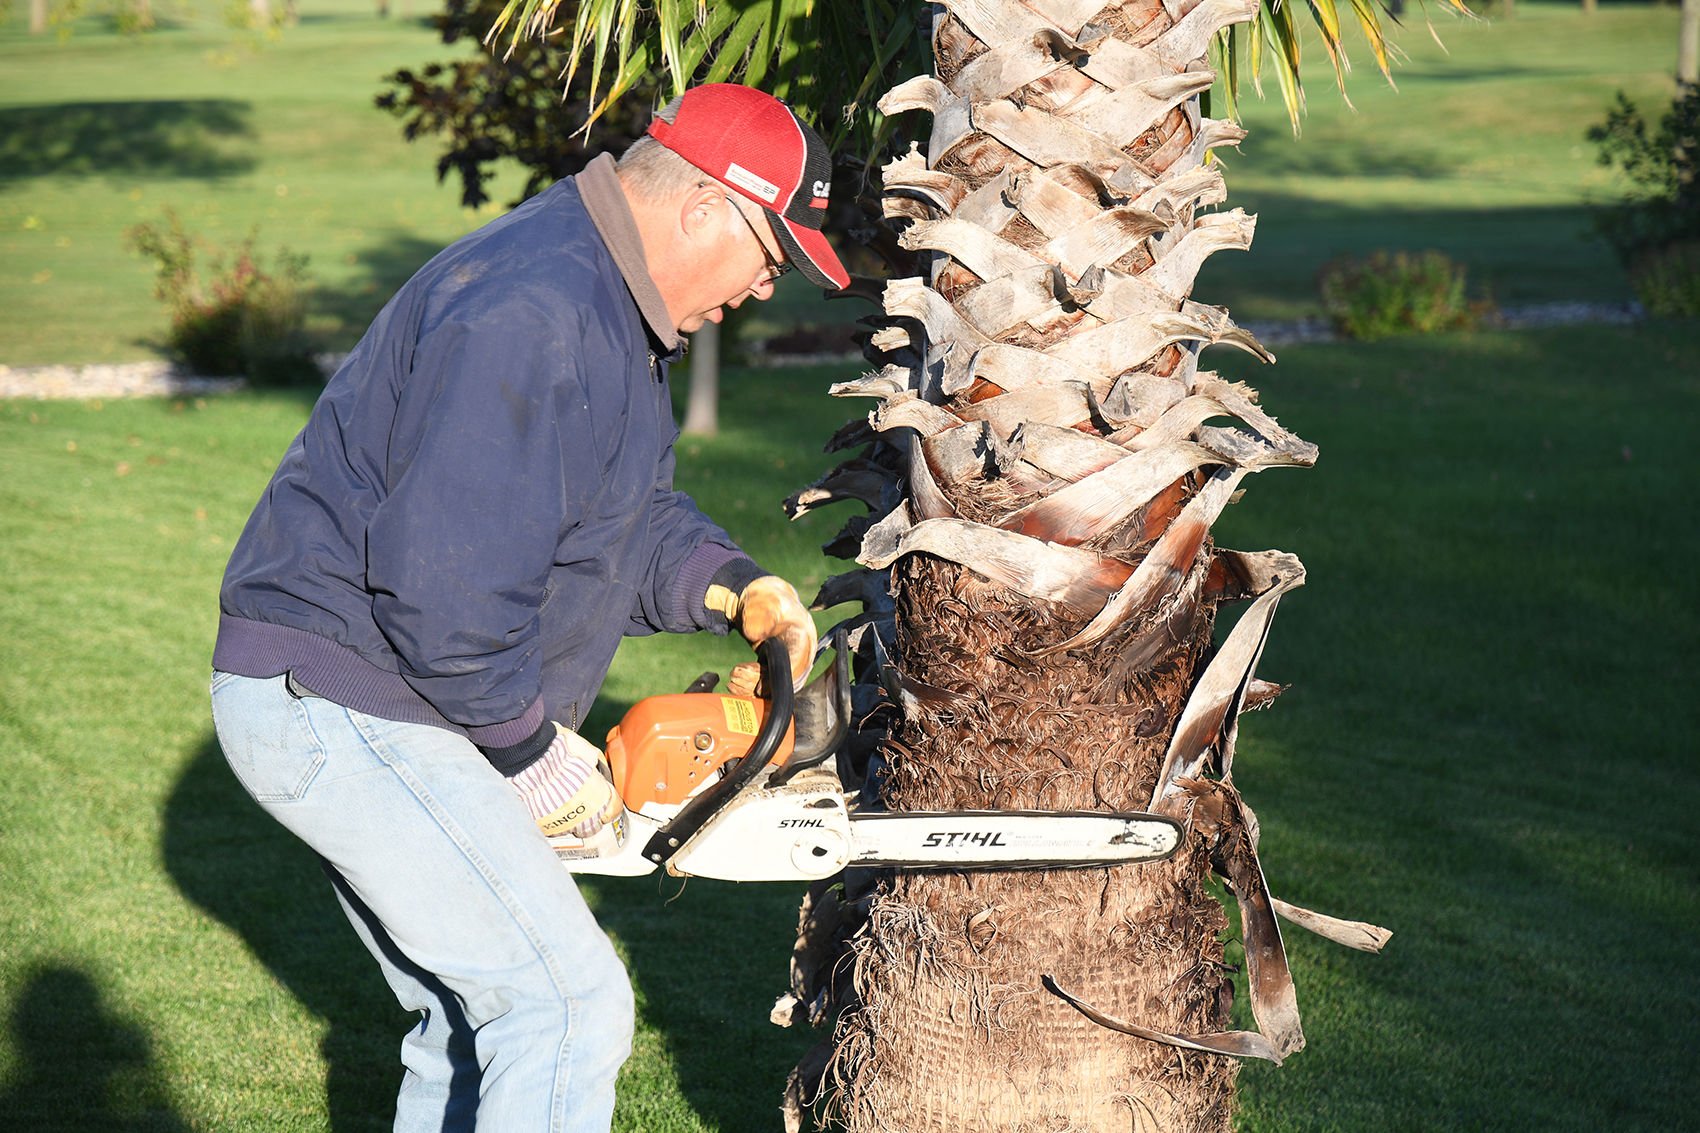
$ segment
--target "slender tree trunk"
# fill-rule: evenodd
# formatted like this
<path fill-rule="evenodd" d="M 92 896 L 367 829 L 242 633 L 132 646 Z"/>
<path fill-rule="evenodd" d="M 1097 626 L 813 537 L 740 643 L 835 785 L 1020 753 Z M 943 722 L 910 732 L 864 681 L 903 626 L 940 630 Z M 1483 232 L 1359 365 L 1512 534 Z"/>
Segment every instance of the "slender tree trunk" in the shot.
<path fill-rule="evenodd" d="M 1221 310 L 1188 299 L 1202 260 L 1217 250 L 1250 246 L 1252 218 L 1215 210 L 1226 190 L 1208 149 L 1240 140 L 1243 130 L 1199 116 L 1198 94 L 1212 83 L 1204 54 L 1216 29 L 1255 17 L 1256 0 L 945 0 L 933 33 L 937 75 L 905 82 L 880 102 L 885 113 L 925 108 L 934 122 L 928 149 L 886 167 L 886 210 L 919 260 L 919 277 L 891 281 L 869 355 L 884 368 L 833 392 L 878 398 L 871 447 L 792 500 L 793 513 L 842 497 L 875 506 L 838 541 L 859 540 L 874 627 L 890 617 L 889 657 L 863 655 L 879 671 L 889 732 L 875 759 L 879 796 L 890 809 L 1160 810 L 1186 827 L 1182 848 L 1167 862 L 1105 870 L 856 876 L 814 892 L 804 910 L 791 1003 L 794 1017 L 839 1016 L 835 1037 L 797 1069 L 790 1099 L 821 1104 L 851 1131 L 1227 1130 L 1239 1055 L 1281 1059 L 1304 1043 L 1273 909 L 1256 857 L 1256 824 L 1231 784 L 1237 712 L 1274 691 L 1252 677 L 1269 615 L 1304 572 L 1291 555 L 1218 551 L 1207 532 L 1248 471 L 1314 461 L 1315 451 L 1260 411 L 1254 391 L 1197 369 L 1199 347 L 1223 341 L 1273 360 Z M 1233 986 L 1219 938 L 1229 923 L 1212 891 L 1214 871 L 1239 900 L 1258 1033 L 1228 1032 Z M 1217 605 L 1255 598 L 1225 643 L 1212 643 Z M 894 507 L 869 478 L 901 479 L 905 497 Z M 1221 415 L 1240 417 L 1249 431 L 1203 426 Z M 868 429 L 849 426 L 840 443 L 870 439 Z"/>
<path fill-rule="evenodd" d="M 1677 69 L 1677 76 L 1680 81 L 1691 84 L 1700 82 L 1700 0 L 1683 0 L 1679 33 L 1679 49 Z"/>
<path fill-rule="evenodd" d="M 720 328 L 718 324 L 708 322 L 691 335 L 689 355 L 690 359 L 690 377 L 686 412 L 682 428 L 683 433 L 701 435 L 715 435 L 718 431 L 718 386 L 720 345 Z"/>
<path fill-rule="evenodd" d="M 49 12 L 48 0 L 30 0 L 29 32 L 33 35 L 40 35 L 47 32 Z"/>
<path fill-rule="evenodd" d="M 249 0 L 250 17 L 254 27 L 265 28 L 271 26 L 271 13 L 269 0 Z"/>
<path fill-rule="evenodd" d="M 1597 12 L 1597 0 L 1582 0 L 1582 11 L 1587 15 L 1592 15 Z"/>

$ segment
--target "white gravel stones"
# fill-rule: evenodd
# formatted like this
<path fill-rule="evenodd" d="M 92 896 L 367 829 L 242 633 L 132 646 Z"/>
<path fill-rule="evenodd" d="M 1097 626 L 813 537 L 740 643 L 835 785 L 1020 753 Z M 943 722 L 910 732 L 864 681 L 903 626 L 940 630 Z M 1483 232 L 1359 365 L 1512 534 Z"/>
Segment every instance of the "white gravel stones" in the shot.
<path fill-rule="evenodd" d="M 0 366 L 0 399 L 81 399 L 168 396 L 199 396 L 233 391 L 247 384 L 240 378 L 212 378 L 187 374 L 166 361 L 152 360 L 132 363 L 22 367 Z M 1639 303 L 1557 302 L 1500 309 L 1491 325 L 1514 329 L 1582 323 L 1623 325 L 1636 322 L 1645 316 Z M 1333 341 L 1336 337 L 1325 320 L 1316 318 L 1280 323 L 1247 322 L 1243 325 L 1268 346 Z M 766 366 L 856 359 L 812 356 L 808 359 L 769 357 Z M 346 355 L 321 355 L 316 359 L 327 374 L 332 373 Z"/>
<path fill-rule="evenodd" d="M 58 365 L 35 367 L 11 367 L 0 365 L 0 398 L 43 399 L 81 399 L 194 395 L 223 392 L 243 386 L 243 380 L 199 377 L 181 374 L 167 362 L 154 360 L 113 365 Z"/>

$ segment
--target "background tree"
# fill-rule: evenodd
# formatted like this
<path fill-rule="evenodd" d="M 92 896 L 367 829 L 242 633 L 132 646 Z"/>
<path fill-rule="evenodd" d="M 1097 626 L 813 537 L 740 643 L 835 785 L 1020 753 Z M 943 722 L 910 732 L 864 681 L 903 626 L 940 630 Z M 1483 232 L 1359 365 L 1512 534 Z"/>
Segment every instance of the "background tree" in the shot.
<path fill-rule="evenodd" d="M 1679 41 L 1677 77 L 1680 82 L 1691 84 L 1700 83 L 1700 0 L 1682 0 L 1679 30 Z"/>
<path fill-rule="evenodd" d="M 61 34 L 69 34 L 70 23 L 92 11 L 90 5 L 71 0 L 56 4 L 51 0 L 29 0 L 28 30 L 31 35 L 44 35 L 52 25 L 58 24 Z M 155 22 L 151 0 L 111 0 L 91 6 L 93 11 L 108 13 L 118 29 L 127 34 L 143 33 L 154 27 Z M 9 12 L 9 5 L 0 5 L 0 20 Z"/>
<path fill-rule="evenodd" d="M 829 444 L 856 455 L 789 503 L 794 516 L 843 498 L 867 507 L 828 548 L 858 555 L 862 568 L 827 582 L 818 607 L 860 598 L 866 609 L 852 620 L 864 679 L 861 719 L 879 796 L 890 809 L 1162 810 L 1185 824 L 1185 846 L 1169 863 L 1111 870 L 1022 874 L 851 874 L 810 892 L 783 1020 L 836 1021 L 835 1034 L 800 1065 L 788 1091 L 794 1125 L 811 1102 L 852 1130 L 1226 1128 L 1238 1056 L 1281 1060 L 1304 1043 L 1276 915 L 1358 947 L 1379 948 L 1385 933 L 1283 904 L 1268 892 L 1257 856 L 1257 823 L 1232 781 L 1237 716 L 1280 692 L 1254 674 L 1277 602 L 1305 576 L 1293 555 L 1216 549 L 1208 532 L 1251 471 L 1311 463 L 1316 451 L 1265 413 L 1254 390 L 1198 368 L 1201 347 L 1223 342 L 1273 360 L 1224 310 L 1191 300 L 1192 281 L 1209 254 L 1250 245 L 1253 218 L 1216 210 L 1227 190 L 1209 151 L 1244 136 L 1232 122 L 1205 116 L 1214 50 L 1230 115 L 1242 69 L 1258 78 L 1268 63 L 1296 124 L 1302 97 L 1294 4 L 1260 7 L 1255 0 L 954 0 L 924 9 L 863 4 L 851 40 L 831 39 L 829 19 L 856 6 L 787 2 L 747 7 L 598 0 L 561 19 L 573 76 L 588 65 L 597 109 L 659 64 L 676 90 L 702 75 L 755 82 L 812 109 L 841 136 L 876 138 L 883 124 L 863 100 L 919 11 L 926 19 L 934 66 L 881 98 L 878 112 L 928 111 L 931 135 L 884 167 L 884 209 L 894 270 L 866 349 L 877 369 L 832 391 L 879 401 L 868 421 L 851 421 Z M 1236 899 L 1254 1030 L 1231 1029 L 1232 986 L 1216 877 Z M 550 0 L 513 0 L 500 21 L 518 43 L 550 33 L 558 16 Z M 1340 14 L 1331 0 L 1310 4 L 1336 77 L 1344 77 Z M 1383 72 L 1388 57 L 1374 6 L 1351 3 Z M 1220 643 L 1214 640 L 1215 611 L 1225 602 L 1250 603 Z"/>
<path fill-rule="evenodd" d="M 451 62 L 397 70 L 385 79 L 391 88 L 377 96 L 377 105 L 400 119 L 409 142 L 435 135 L 444 145 L 436 166 L 439 180 L 457 179 L 463 205 L 476 209 L 489 201 L 488 185 L 502 163 L 512 161 L 527 172 L 519 195 L 507 204 L 516 205 L 562 178 L 577 173 L 597 152 L 622 150 L 647 127 L 655 91 L 652 77 L 638 75 L 630 88 L 632 97 L 608 107 L 591 122 L 589 74 L 578 77 L 563 90 L 561 79 L 570 59 L 556 40 L 525 40 L 504 51 L 485 48 Z M 445 46 L 459 47 L 467 40 L 479 43 L 504 10 L 503 0 L 447 0 L 443 11 L 430 19 Z"/>

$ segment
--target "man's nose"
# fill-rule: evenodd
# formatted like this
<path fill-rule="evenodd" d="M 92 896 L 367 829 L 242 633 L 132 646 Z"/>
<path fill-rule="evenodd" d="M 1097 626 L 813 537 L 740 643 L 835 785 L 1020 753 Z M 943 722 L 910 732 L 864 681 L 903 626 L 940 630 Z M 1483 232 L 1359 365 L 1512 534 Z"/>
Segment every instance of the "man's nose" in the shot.
<path fill-rule="evenodd" d="M 734 308 L 738 307 L 747 299 L 753 298 L 758 301 L 764 301 L 772 297 L 774 290 L 774 285 L 773 281 L 765 279 L 753 285 L 733 299 L 729 301 L 728 305 Z"/>

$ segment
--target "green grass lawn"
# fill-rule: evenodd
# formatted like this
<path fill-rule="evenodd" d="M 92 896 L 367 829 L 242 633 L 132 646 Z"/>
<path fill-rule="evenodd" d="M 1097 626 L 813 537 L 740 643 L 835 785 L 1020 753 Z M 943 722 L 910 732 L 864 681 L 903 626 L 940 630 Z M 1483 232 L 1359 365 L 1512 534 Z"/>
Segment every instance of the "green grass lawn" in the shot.
<path fill-rule="evenodd" d="M 1245 97 L 1247 137 L 1239 155 L 1225 150 L 1230 204 L 1259 215 L 1252 253 L 1216 255 L 1202 275 L 1194 297 L 1227 306 L 1241 319 L 1293 318 L 1318 313 L 1315 273 L 1328 259 L 1376 250 L 1438 248 L 1469 266 L 1473 292 L 1510 304 L 1576 299 L 1627 300 L 1632 296 L 1610 249 L 1592 237 L 1588 206 L 1622 192 L 1584 131 L 1603 119 L 1617 89 L 1625 90 L 1655 121 L 1674 93 L 1676 8 L 1605 4 L 1590 17 L 1577 4 L 1517 3 L 1515 19 L 1458 20 L 1428 5 L 1440 43 L 1429 37 L 1420 8 L 1410 7 L 1398 39 L 1409 57 L 1393 71 L 1397 91 L 1379 77 L 1367 49 L 1352 49 L 1348 107 L 1335 89 L 1326 58 L 1314 42 L 1306 53 L 1309 95 L 1300 138 L 1295 140 L 1271 81 L 1268 100 Z"/>
<path fill-rule="evenodd" d="M 1244 1130 L 1680 1128 L 1692 1123 L 1683 1070 L 1700 1008 L 1688 971 L 1700 957 L 1700 857 L 1690 833 L 1700 780 L 1690 743 L 1697 604 L 1681 566 L 1700 553 L 1693 501 L 1700 339 L 1691 321 L 1282 349 L 1279 366 L 1249 374 L 1282 422 L 1322 447 L 1318 468 L 1258 475 L 1218 529 L 1224 545 L 1299 553 L 1310 584 L 1284 601 L 1260 675 L 1293 685 L 1273 710 L 1246 719 L 1236 777 L 1262 821 L 1265 865 L 1277 896 L 1395 930 L 1388 952 L 1371 958 L 1288 931 L 1310 1048 L 1280 1068 L 1251 1065 L 1241 1077 Z M 219 574 L 247 512 L 309 406 L 306 394 L 256 393 L 192 400 L 0 404 L 0 752 L 0 878 L 0 1124 L 26 1129 L 362 1131 L 388 1128 L 403 1018 L 345 925 L 311 859 L 240 794 L 213 743 L 204 697 Z M 122 230 L 172 204 L 199 231 L 310 252 L 327 345 L 346 345 L 392 288 L 440 245 L 479 222 L 370 101 L 384 72 L 444 55 L 430 31 L 353 2 L 307 0 L 302 26 L 265 42 L 185 14 L 139 42 L 83 22 L 66 41 L 30 42 L 15 11 L 0 41 L 0 363 L 142 358 L 162 326 L 145 265 L 122 251 Z M 1360 57 L 1351 113 L 1317 76 L 1303 140 L 1293 144 L 1278 106 L 1253 106 L 1244 154 L 1229 156 L 1232 199 L 1262 216 L 1253 253 L 1216 257 L 1196 294 L 1252 319 L 1313 313 L 1315 268 L 1335 253 L 1436 246 L 1468 261 L 1504 302 L 1628 296 L 1604 246 L 1584 241 L 1586 200 L 1609 189 L 1581 135 L 1621 85 L 1645 100 L 1668 90 L 1676 10 L 1608 5 L 1595 16 L 1525 0 L 1514 23 L 1442 24 L 1444 57 L 1414 20 L 1398 95 L 1382 90 Z M 630 964 L 641 1008 L 637 1053 L 626 1069 L 615 1127 L 629 1133 L 773 1130 L 784 1073 L 809 1041 L 765 1021 L 785 978 L 799 887 L 609 879 L 585 887 Z M 759 558 L 809 591 L 837 567 L 817 552 L 843 516 L 784 523 L 777 500 L 830 464 L 819 443 L 861 406 L 823 396 L 848 370 L 729 373 L 717 438 L 682 444 L 680 479 Z M 629 702 L 745 656 L 726 639 L 665 637 L 627 643 L 587 730 L 599 733 Z"/>
<path fill-rule="evenodd" d="M 151 294 L 151 267 L 124 247 L 124 231 L 174 207 L 192 231 L 228 245 L 257 229 L 262 252 L 284 245 L 307 254 L 317 287 L 312 324 L 326 348 L 346 349 L 396 286 L 438 248 L 495 213 L 462 210 L 456 185 L 435 182 L 435 142 L 405 143 L 396 122 L 371 105 L 384 74 L 450 54 L 419 19 L 378 19 L 369 0 L 304 0 L 302 22 L 274 40 L 234 31 L 205 3 L 173 7 L 157 32 L 127 39 L 92 18 L 77 21 L 66 38 L 31 39 L 20 17 L 0 23 L 0 310 L 0 365 L 111 361 L 156 356 L 166 318 Z M 1195 297 L 1227 305 L 1243 320 L 1316 314 L 1315 273 L 1332 256 L 1381 248 L 1440 248 L 1470 265 L 1475 283 L 1506 303 L 1578 298 L 1626 300 L 1628 287 L 1605 246 L 1590 239 L 1586 204 L 1616 191 L 1583 135 L 1622 87 L 1652 110 L 1671 94 L 1676 8 L 1608 4 L 1590 18 L 1571 5 L 1524 3 L 1512 22 L 1435 19 L 1447 51 L 1435 43 L 1414 13 L 1400 38 L 1409 55 L 1391 91 L 1358 49 L 1349 110 L 1335 92 L 1321 52 L 1309 51 L 1312 91 L 1302 139 L 1293 141 L 1279 102 L 1245 97 L 1250 137 L 1239 155 L 1225 150 L 1232 204 L 1260 215 L 1254 255 L 1217 255 L 1202 275 Z M 801 288 L 785 298 L 817 320 L 847 317 L 834 308 L 821 315 Z M 520 183 L 511 172 L 494 187 L 495 202 L 511 199 Z"/>
<path fill-rule="evenodd" d="M 1228 546 L 1291 548 L 1307 562 L 1309 584 L 1282 604 L 1261 674 L 1294 686 L 1269 713 L 1249 717 L 1235 778 L 1263 820 L 1265 865 L 1274 893 L 1396 930 L 1386 955 L 1366 958 L 1288 930 L 1312 1047 L 1281 1069 L 1253 1066 L 1246 1075 L 1246 1129 L 1669 1129 L 1687 1124 L 1680 1054 L 1695 1038 L 1696 992 L 1674 973 L 1700 959 L 1700 858 L 1691 831 L 1700 778 L 1689 731 L 1700 719 L 1685 678 L 1700 665 L 1695 590 L 1662 564 L 1682 561 L 1700 542 L 1687 482 L 1700 470 L 1689 436 L 1700 411 L 1700 338 L 1691 322 L 1622 330 L 1575 329 L 1291 351 L 1258 381 L 1267 404 L 1322 450 L 1314 471 L 1261 478 L 1217 532 Z"/>
<path fill-rule="evenodd" d="M 148 358 L 165 328 L 164 310 L 152 296 L 152 266 L 125 249 L 124 231 L 174 208 L 190 231 L 227 246 L 256 229 L 261 252 L 284 246 L 307 254 L 318 290 L 313 323 L 327 345 L 346 349 L 398 283 L 443 245 L 497 213 L 463 210 L 457 185 L 434 180 L 435 149 L 403 141 L 398 122 L 372 105 L 384 74 L 451 55 L 419 17 L 429 9 L 413 4 L 414 18 L 378 19 L 368 0 L 306 0 L 301 23 L 274 39 L 227 28 L 214 5 L 183 5 L 144 38 L 125 37 L 85 18 L 64 38 L 31 39 L 17 16 L 0 25 L 0 303 L 9 314 L 0 337 L 0 361 L 11 365 Z M 493 197 L 505 201 L 518 187 L 499 181 Z"/>
<path fill-rule="evenodd" d="M 1244 1130 L 1680 1128 L 1690 1112 L 1682 1073 L 1700 999 L 1684 973 L 1700 959 L 1700 860 L 1690 830 L 1700 788 L 1693 752 L 1696 598 L 1680 566 L 1700 553 L 1688 488 L 1700 467 L 1688 436 L 1700 407 L 1700 335 L 1674 322 L 1293 349 L 1257 380 L 1272 411 L 1322 448 L 1316 469 L 1259 475 L 1219 529 L 1224 545 L 1294 550 L 1308 563 L 1310 583 L 1285 601 L 1260 673 L 1294 686 L 1271 711 L 1247 718 L 1236 778 L 1263 821 L 1266 870 L 1276 895 L 1396 931 L 1385 955 L 1369 957 L 1288 932 L 1310 1046 L 1281 1069 L 1254 1065 L 1243 1074 Z M 212 744 L 204 691 L 219 571 L 249 507 L 307 407 L 302 397 L 251 394 L 189 401 L 0 404 L 0 741 L 9 771 L 1 788 L 0 1110 L 30 1129 L 380 1130 L 388 1120 L 403 1018 L 341 920 L 310 858 L 241 796 Z M 634 1132 L 772 1129 L 783 1075 L 807 1038 L 770 1027 L 765 1015 L 784 983 L 798 887 L 642 880 L 590 881 L 591 898 L 630 962 L 642 1013 L 616 1126 Z M 829 515 L 785 526 L 776 498 L 826 467 L 817 445 L 851 408 L 821 395 L 839 371 L 730 374 L 723 437 L 686 444 L 679 478 L 758 555 L 808 588 L 833 568 L 814 548 L 837 528 Z M 632 642 L 617 661 L 592 731 L 632 700 L 740 659 L 743 648 L 724 639 L 666 637 Z"/>

